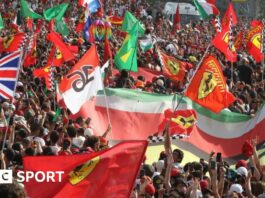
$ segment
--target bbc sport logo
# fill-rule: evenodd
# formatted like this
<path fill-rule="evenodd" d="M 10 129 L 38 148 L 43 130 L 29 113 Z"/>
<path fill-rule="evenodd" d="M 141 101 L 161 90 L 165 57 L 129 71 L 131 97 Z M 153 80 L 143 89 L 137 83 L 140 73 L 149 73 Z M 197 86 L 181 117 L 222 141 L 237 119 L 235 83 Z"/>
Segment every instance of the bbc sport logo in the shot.
<path fill-rule="evenodd" d="M 0 170 L 0 184 L 11 184 L 12 182 L 12 170 Z"/>
<path fill-rule="evenodd" d="M 17 174 L 17 182 L 29 182 L 30 180 L 34 180 L 39 183 L 44 182 L 62 182 L 62 177 L 64 173 L 64 171 L 45 171 L 47 172 L 41 171 L 34 172 L 32 171 L 25 171 L 27 172 L 22 171 L 18 171 Z M 12 170 L 0 170 L 0 184 L 11 184 L 13 180 L 13 175 Z"/>

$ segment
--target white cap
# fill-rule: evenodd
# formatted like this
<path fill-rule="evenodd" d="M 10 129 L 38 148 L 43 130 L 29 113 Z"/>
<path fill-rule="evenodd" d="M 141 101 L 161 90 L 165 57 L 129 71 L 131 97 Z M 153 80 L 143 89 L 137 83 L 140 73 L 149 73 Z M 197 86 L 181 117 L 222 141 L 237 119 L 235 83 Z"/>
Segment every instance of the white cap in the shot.
<path fill-rule="evenodd" d="M 244 167 L 240 167 L 236 170 L 238 175 L 245 176 L 245 178 L 248 174 L 248 172 L 246 168 Z"/>
<path fill-rule="evenodd" d="M 229 191 L 230 193 L 234 192 L 238 193 L 242 193 L 243 191 L 243 189 L 241 185 L 239 184 L 232 184 Z"/>
<path fill-rule="evenodd" d="M 3 110 L 4 109 L 8 109 L 9 107 L 9 103 L 7 102 L 6 102 L 2 103 Z"/>
<path fill-rule="evenodd" d="M 164 86 L 164 81 L 161 79 L 159 79 L 156 81 L 157 85 L 162 86 L 160 87 Z"/>
<path fill-rule="evenodd" d="M 23 86 L 23 83 L 20 81 L 17 82 L 17 88 L 19 86 Z"/>
<path fill-rule="evenodd" d="M 13 96 L 17 99 L 19 99 L 20 98 L 20 94 L 19 93 L 15 93 L 15 96 Z"/>
<path fill-rule="evenodd" d="M 87 128 L 86 130 L 85 128 L 84 135 L 85 136 L 90 136 L 94 135 L 93 130 L 91 128 Z"/>

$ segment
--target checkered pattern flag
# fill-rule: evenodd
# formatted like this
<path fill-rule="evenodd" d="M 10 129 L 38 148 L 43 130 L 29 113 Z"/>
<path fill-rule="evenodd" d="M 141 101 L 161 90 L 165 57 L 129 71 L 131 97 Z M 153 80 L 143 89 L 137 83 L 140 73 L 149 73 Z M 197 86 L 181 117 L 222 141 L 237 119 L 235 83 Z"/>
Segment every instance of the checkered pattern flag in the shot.
<path fill-rule="evenodd" d="M 262 36 L 261 43 L 261 51 L 264 55 L 265 53 L 265 17 L 262 21 L 263 27 L 262 31 L 262 35 L 260 36 Z"/>
<path fill-rule="evenodd" d="M 50 66 L 49 69 L 49 85 L 48 89 L 51 91 L 55 91 L 56 87 L 56 86 L 55 79 L 56 81 L 55 76 L 55 70 L 56 70 L 54 66 Z"/>
<path fill-rule="evenodd" d="M 228 44 L 230 51 L 232 51 L 233 43 L 233 37 L 232 22 L 232 15 L 230 15 L 229 28 L 229 33 Z"/>
<path fill-rule="evenodd" d="M 222 30 L 222 26 L 221 25 L 219 16 L 216 16 L 214 20 L 214 23 L 216 24 L 214 24 L 217 32 L 221 32 Z"/>
<path fill-rule="evenodd" d="M 149 135 L 148 140 L 149 143 L 153 143 L 164 142 L 164 136 L 160 135 L 161 136 L 157 135 L 152 135 L 154 136 L 150 136 Z M 178 134 L 180 135 L 172 135 L 171 138 L 172 140 L 181 139 L 188 138 L 189 136 L 182 134 Z"/>

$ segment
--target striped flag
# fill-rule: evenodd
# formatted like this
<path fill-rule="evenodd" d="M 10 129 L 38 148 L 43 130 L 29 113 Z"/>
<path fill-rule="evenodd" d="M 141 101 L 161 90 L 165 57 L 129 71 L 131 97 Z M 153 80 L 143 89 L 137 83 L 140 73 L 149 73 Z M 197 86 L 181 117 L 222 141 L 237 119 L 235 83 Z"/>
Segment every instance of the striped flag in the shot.
<path fill-rule="evenodd" d="M 216 16 L 214 19 L 214 25 L 216 29 L 217 32 L 221 32 L 222 30 L 222 26 L 221 25 L 219 16 Z"/>
<path fill-rule="evenodd" d="M 19 70 L 20 60 L 21 55 L 21 51 L 16 51 L 0 59 L 0 98 L 9 99 L 11 100 L 13 97 L 16 87 L 17 78 Z"/>
<path fill-rule="evenodd" d="M 233 45 L 233 36 L 232 21 L 232 15 L 230 15 L 229 28 L 229 36 L 228 40 L 229 38 L 228 42 L 229 50 L 232 51 Z"/>

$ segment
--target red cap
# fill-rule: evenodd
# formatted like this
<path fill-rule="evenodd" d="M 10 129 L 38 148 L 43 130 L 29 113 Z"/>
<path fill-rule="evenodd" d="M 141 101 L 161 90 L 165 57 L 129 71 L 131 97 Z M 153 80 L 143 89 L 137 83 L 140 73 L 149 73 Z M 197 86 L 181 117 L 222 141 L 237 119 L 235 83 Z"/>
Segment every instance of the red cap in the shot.
<path fill-rule="evenodd" d="M 201 180 L 200 183 L 201 190 L 203 190 L 207 189 L 209 185 L 208 186 L 208 181 L 206 180 Z"/>
<path fill-rule="evenodd" d="M 238 167 L 243 167 L 247 168 L 247 162 L 244 160 L 239 160 L 236 164 L 236 169 L 240 168 Z"/>
<path fill-rule="evenodd" d="M 155 188 L 152 183 L 148 183 L 150 184 L 147 184 L 145 188 L 145 192 L 152 196 L 155 194 Z"/>
<path fill-rule="evenodd" d="M 180 170 L 176 168 L 172 168 L 171 171 L 171 175 L 172 177 L 177 176 L 180 174 Z"/>
<path fill-rule="evenodd" d="M 108 140 L 105 138 L 100 136 L 99 138 L 100 142 L 100 145 L 108 145 Z"/>

